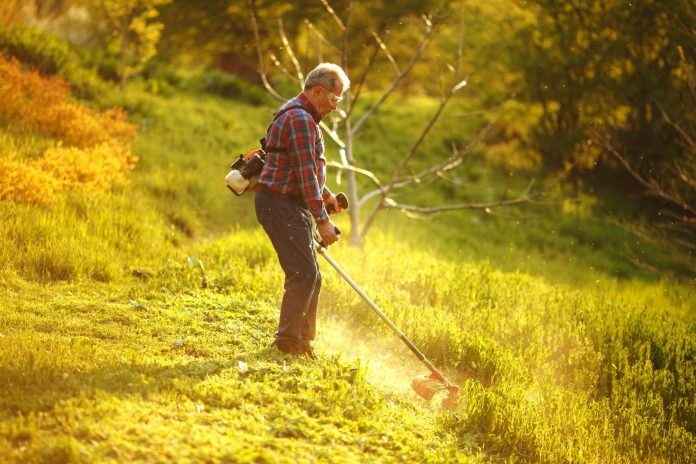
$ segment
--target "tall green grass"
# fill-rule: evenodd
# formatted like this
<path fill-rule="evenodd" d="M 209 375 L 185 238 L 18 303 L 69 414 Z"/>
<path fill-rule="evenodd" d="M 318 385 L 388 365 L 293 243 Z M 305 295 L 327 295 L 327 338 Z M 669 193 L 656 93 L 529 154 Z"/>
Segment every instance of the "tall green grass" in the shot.
<path fill-rule="evenodd" d="M 151 205 L 127 191 L 104 194 L 82 195 L 78 194 L 66 195 L 56 204 L 46 207 L 0 202 L 0 215 L 3 225 L 1 229 L 0 259 L 4 264 L 4 270 L 12 270 L 27 280 L 50 281 L 89 279 L 105 281 L 121 278 L 142 263 L 153 259 L 162 253 L 166 254 L 174 235 L 172 231 L 166 234 L 167 228 L 163 219 Z"/>
<path fill-rule="evenodd" d="M 363 252 L 337 245 L 329 251 L 423 351 L 462 384 L 462 399 L 455 414 L 428 411 L 416 395 L 385 393 L 365 382 L 364 366 L 352 366 L 322 350 L 332 333 L 322 330 L 329 317 L 344 320 L 350 337 L 379 345 L 395 336 L 323 261 L 324 287 L 317 344 L 321 358 L 314 364 L 276 356 L 270 348 L 283 279 L 271 247 L 262 232 L 236 229 L 226 235 L 144 266 L 129 283 L 67 283 L 43 288 L 27 283 L 3 287 L 0 347 L 3 391 L 10 392 L 0 403 L 5 418 L 0 425 L 0 454 L 19 460 L 36 460 L 66 456 L 67 461 L 175 459 L 251 460 L 324 459 L 330 462 L 403 459 L 442 462 L 488 457 L 523 462 L 693 462 L 696 377 L 693 313 L 683 318 L 669 298 L 654 295 L 651 300 L 624 290 L 577 290 L 521 274 L 503 273 L 486 264 L 453 262 L 393 241 L 393 237 L 377 234 Z M 166 436 L 176 437 L 177 445 L 171 452 L 161 448 Z M 351 352 L 350 340 L 340 351 Z"/>
<path fill-rule="evenodd" d="M 693 320 L 693 296 L 679 302 L 656 291 L 647 299 L 643 293 L 601 286 L 579 290 L 566 286 L 549 284 L 540 279 L 497 271 L 486 264 L 468 264 L 435 258 L 429 253 L 394 243 L 389 237 L 376 239 L 359 258 L 352 250 L 339 249 L 335 253 L 349 273 L 360 277 L 367 291 L 424 351 L 442 365 L 450 366 L 465 377 L 463 416 L 445 420 L 444 425 L 462 439 L 509 459 L 527 462 L 561 462 L 605 460 L 611 462 L 689 462 L 694 457 L 696 424 L 696 339 Z M 330 308 L 370 334 L 389 336 L 388 330 L 340 280 L 328 278 L 329 296 L 324 301 Z"/>
<path fill-rule="evenodd" d="M 0 387 L 5 394 L 0 399 L 0 456 L 4 461 L 27 462 L 164 461 L 180 460 L 226 462 L 360 462 L 365 459 L 446 462 L 464 461 L 470 453 L 456 448 L 456 437 L 439 433 L 435 415 L 410 399 L 388 395 L 365 381 L 365 365 L 345 362 L 339 356 L 326 354 L 318 364 L 280 355 L 269 347 L 276 318 L 276 289 L 280 282 L 271 249 L 261 233 L 235 231 L 222 239 L 206 243 L 159 266 L 153 264 L 141 272 L 134 283 L 75 283 L 45 287 L 28 283 L 4 287 L 0 300 L 4 310 L 0 315 Z"/>

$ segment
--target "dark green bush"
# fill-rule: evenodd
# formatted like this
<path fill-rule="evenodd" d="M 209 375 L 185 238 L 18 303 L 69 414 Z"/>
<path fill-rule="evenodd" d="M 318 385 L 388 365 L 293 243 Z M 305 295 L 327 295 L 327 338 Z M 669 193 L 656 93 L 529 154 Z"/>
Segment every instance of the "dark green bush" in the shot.
<path fill-rule="evenodd" d="M 44 75 L 59 75 L 69 83 L 74 95 L 84 99 L 97 99 L 106 93 L 105 84 L 94 71 L 90 70 L 85 63 L 86 57 L 82 56 L 67 42 L 27 26 L 20 25 L 8 30 L 0 27 L 0 53 L 17 58 L 21 62 L 37 70 Z"/>
<path fill-rule="evenodd" d="M 34 67 L 43 74 L 50 75 L 57 74 L 68 65 L 71 58 L 70 46 L 66 43 L 30 27 L 20 25 L 8 30 L 0 27 L 0 52 L 15 57 L 22 62 Z"/>
<path fill-rule="evenodd" d="M 120 82 L 120 65 L 119 58 L 115 55 L 104 49 L 90 51 L 88 58 L 89 61 L 94 68 L 99 77 L 104 80 L 114 82 Z"/>
<path fill-rule="evenodd" d="M 239 100 L 254 104 L 263 104 L 269 102 L 269 97 L 266 92 L 253 84 L 219 70 L 215 69 L 206 72 L 190 80 L 186 86 L 189 90 L 206 92 L 226 98 Z"/>

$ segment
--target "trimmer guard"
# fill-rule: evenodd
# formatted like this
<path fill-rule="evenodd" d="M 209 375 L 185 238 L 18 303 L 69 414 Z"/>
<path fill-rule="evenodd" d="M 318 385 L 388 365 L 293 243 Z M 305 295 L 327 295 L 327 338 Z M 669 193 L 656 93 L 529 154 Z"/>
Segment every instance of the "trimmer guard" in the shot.
<path fill-rule="evenodd" d="M 446 409 L 456 409 L 459 395 L 459 387 L 448 383 L 446 380 L 435 373 L 433 373 L 428 376 L 422 375 L 417 377 L 412 381 L 411 385 L 415 392 L 427 401 L 429 401 L 433 398 L 435 394 L 443 390 L 447 390 L 449 393 L 447 397 L 442 401 L 442 407 Z"/>

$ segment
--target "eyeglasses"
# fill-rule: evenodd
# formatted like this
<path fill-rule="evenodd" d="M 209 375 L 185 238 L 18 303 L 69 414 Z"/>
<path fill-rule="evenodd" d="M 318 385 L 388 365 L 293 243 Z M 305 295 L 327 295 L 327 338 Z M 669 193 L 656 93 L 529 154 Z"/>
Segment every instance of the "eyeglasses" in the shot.
<path fill-rule="evenodd" d="M 344 97 L 340 96 L 337 96 L 324 87 L 321 87 L 326 91 L 328 99 L 332 104 L 336 105 L 342 101 Z"/>

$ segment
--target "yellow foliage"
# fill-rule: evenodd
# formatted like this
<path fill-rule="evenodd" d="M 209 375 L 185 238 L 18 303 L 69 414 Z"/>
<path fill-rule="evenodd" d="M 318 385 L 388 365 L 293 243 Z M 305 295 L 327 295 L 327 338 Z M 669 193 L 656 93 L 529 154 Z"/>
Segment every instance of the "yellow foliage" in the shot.
<path fill-rule="evenodd" d="M 34 160 L 16 160 L 12 157 L 0 158 L 0 200 L 10 199 L 23 202 L 42 204 L 47 204 L 54 200 L 58 191 L 65 190 L 97 191 L 107 189 L 114 185 L 127 183 L 127 174 L 135 167 L 136 159 L 130 152 L 130 148 L 106 143 L 87 149 L 72 147 L 49 148 L 41 158 Z"/>
<path fill-rule="evenodd" d="M 54 200 L 56 192 L 59 188 L 59 182 L 49 173 L 44 171 L 32 163 L 29 164 L 22 161 L 18 161 L 11 157 L 0 158 L 0 200 L 12 199 L 16 201 L 29 203 L 46 204 Z"/>
<path fill-rule="evenodd" d="M 23 71 L 19 62 L 14 59 L 8 59 L 0 54 L 0 118 L 10 121 L 28 130 L 33 130 L 56 138 L 71 146 L 86 147 L 109 141 L 115 141 L 121 143 L 131 143 L 135 137 L 136 127 L 126 122 L 126 115 L 121 109 L 112 109 L 102 113 L 97 112 L 78 103 L 69 100 L 69 87 L 65 81 L 58 77 L 45 78 L 35 70 Z"/>
<path fill-rule="evenodd" d="M 130 148 L 106 143 L 103 143 L 89 149 L 82 149 L 74 147 L 65 148 L 61 147 L 48 149 L 42 158 L 36 161 L 37 167 L 45 172 L 49 172 L 59 182 L 62 189 L 89 190 L 100 190 L 108 188 L 115 184 L 126 182 L 126 174 L 135 167 L 136 158 L 131 155 Z"/>
<path fill-rule="evenodd" d="M 101 190 L 126 181 L 126 175 L 135 168 L 136 159 L 131 153 L 130 146 L 136 134 L 135 126 L 126 122 L 126 112 L 116 108 L 100 113 L 71 100 L 68 85 L 60 78 L 45 78 L 35 71 L 23 71 L 18 60 L 4 58 L 0 53 L 0 119 L 29 131 L 36 131 L 55 138 L 59 141 L 58 146 L 49 149 L 37 160 L 17 160 L 11 157 L 0 158 L 0 200 L 11 199 L 16 201 L 45 204 L 51 202 L 59 190 Z"/>

